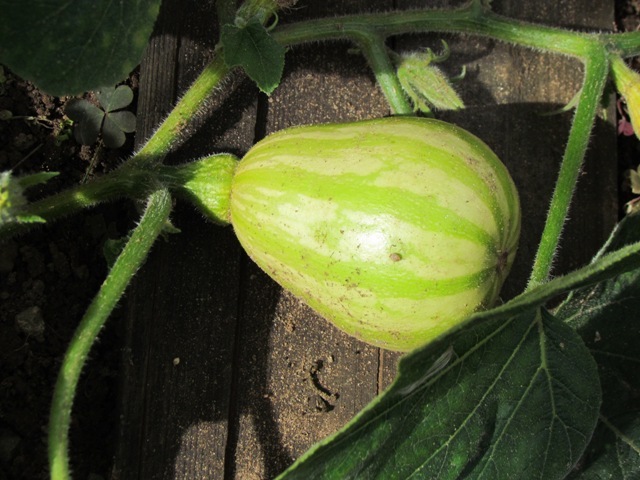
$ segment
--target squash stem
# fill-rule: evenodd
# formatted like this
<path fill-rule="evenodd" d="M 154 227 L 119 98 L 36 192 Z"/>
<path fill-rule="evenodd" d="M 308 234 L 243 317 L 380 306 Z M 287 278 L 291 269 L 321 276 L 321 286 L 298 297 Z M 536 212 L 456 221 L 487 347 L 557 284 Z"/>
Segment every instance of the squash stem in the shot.
<path fill-rule="evenodd" d="M 165 225 L 171 209 L 171 198 L 168 190 L 162 189 L 150 194 L 146 210 L 126 245 L 114 264 L 96 296 L 82 319 L 66 352 L 55 386 L 51 408 L 48 439 L 51 480 L 66 480 L 71 477 L 69 464 L 68 439 L 72 406 L 80 375 L 88 354 L 99 332 L 116 305 L 133 276 L 147 256 L 153 244 Z"/>
<path fill-rule="evenodd" d="M 34 215 L 42 218 L 47 222 L 69 215 L 105 202 L 112 201 L 124 197 L 141 199 L 145 198 L 154 187 L 154 174 L 149 171 L 130 168 L 125 165 L 119 169 L 95 180 L 68 189 L 24 206 L 19 213 L 26 216 Z M 0 243 L 16 235 L 27 231 L 40 223 L 12 223 L 0 225 Z"/>
<path fill-rule="evenodd" d="M 370 66 L 375 76 L 379 86 L 386 98 L 390 106 L 393 113 L 399 115 L 412 115 L 414 112 L 404 93 L 389 55 L 384 38 L 379 35 L 374 31 L 361 31 L 357 38 L 356 42 L 362 51 Z"/>
<path fill-rule="evenodd" d="M 210 220 L 218 224 L 225 225 L 230 222 L 230 205 L 231 183 L 238 161 L 237 157 L 231 154 L 218 154 L 205 157 L 196 161 L 176 166 L 162 166 L 159 171 L 159 180 L 178 196 L 187 200 Z"/>
<path fill-rule="evenodd" d="M 179 101 L 160 126 L 137 153 L 126 162 L 129 164 L 141 168 L 159 164 L 166 155 L 180 139 L 189 123 L 197 114 L 206 99 L 221 83 L 230 71 L 226 65 L 220 48 L 216 48 L 215 56 Z"/>

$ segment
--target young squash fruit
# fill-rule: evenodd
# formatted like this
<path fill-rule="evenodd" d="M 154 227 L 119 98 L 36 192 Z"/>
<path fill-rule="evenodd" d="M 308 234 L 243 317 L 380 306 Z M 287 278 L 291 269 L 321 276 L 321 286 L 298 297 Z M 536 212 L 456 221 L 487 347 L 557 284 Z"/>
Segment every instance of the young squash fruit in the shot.
<path fill-rule="evenodd" d="M 228 218 L 247 253 L 265 272 L 342 330 L 373 345 L 405 352 L 434 339 L 478 310 L 493 306 L 516 253 L 520 227 L 520 211 L 517 190 L 504 165 L 484 143 L 463 129 L 441 121 L 411 117 L 396 117 L 349 123 L 298 127 L 280 131 L 258 142 L 239 163 L 232 177 Z"/>

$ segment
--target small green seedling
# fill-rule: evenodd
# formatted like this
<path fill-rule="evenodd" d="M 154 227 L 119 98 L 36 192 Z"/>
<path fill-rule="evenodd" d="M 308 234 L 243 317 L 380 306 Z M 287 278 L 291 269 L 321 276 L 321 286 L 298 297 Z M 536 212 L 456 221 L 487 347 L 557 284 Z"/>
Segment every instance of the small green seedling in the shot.
<path fill-rule="evenodd" d="M 97 106 L 85 99 L 72 99 L 66 104 L 65 112 L 68 117 L 75 122 L 74 129 L 74 137 L 79 144 L 90 145 L 96 143 L 100 132 L 105 146 L 109 148 L 120 148 L 126 140 L 125 134 L 135 131 L 136 118 L 134 113 L 122 109 L 129 106 L 133 100 L 133 93 L 130 87 L 123 85 L 114 88 L 105 88 L 96 94 L 100 107 Z"/>
<path fill-rule="evenodd" d="M 44 183 L 59 174 L 56 172 L 41 172 L 34 174 L 21 177 L 14 176 L 11 171 L 0 172 L 0 225 L 11 223 L 45 223 L 44 219 L 37 215 L 25 213 L 22 209 L 29 204 L 24 194 L 25 190 L 33 186 Z"/>

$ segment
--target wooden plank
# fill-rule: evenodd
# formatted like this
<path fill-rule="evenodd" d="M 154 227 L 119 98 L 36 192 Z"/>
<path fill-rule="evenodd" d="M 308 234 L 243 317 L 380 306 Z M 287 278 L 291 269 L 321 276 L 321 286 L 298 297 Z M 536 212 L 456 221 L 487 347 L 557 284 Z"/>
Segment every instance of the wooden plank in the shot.
<path fill-rule="evenodd" d="M 209 226 L 187 208 L 180 208 L 173 217 L 183 232 L 158 245 L 128 296 L 128 342 L 123 384 L 123 418 L 114 478 L 217 478 L 250 480 L 272 478 L 316 441 L 338 429 L 393 379 L 398 354 L 372 348 L 341 333 L 268 279 L 254 264 L 242 256 L 230 230 Z M 579 85 L 580 67 L 576 62 L 482 39 L 447 36 L 453 54 L 443 68 L 454 73 L 466 64 L 468 75 L 459 87 L 469 109 L 444 116 L 482 137 L 508 165 L 522 194 L 524 218 L 522 248 L 505 294 L 510 297 L 524 287 L 539 236 L 572 114 L 543 117 L 539 115 L 569 101 Z M 178 155 L 181 159 L 198 156 L 218 148 L 240 154 L 253 142 L 256 130 L 261 135 L 297 124 L 349 120 L 387 115 L 389 110 L 360 56 L 347 54 L 343 43 L 296 47 L 290 52 L 283 84 L 268 100 L 262 97 L 256 118 L 254 89 L 238 80 L 228 86 L 221 114 L 204 115 Z M 146 119 L 138 131 L 146 136 L 211 53 L 214 21 L 211 5 L 174 0 L 163 2 L 163 13 L 143 70 L 139 118 Z M 615 197 L 615 130 L 606 122 L 598 122 L 565 239 L 573 248 L 563 249 L 556 265 L 559 273 L 586 262 L 604 240 L 616 218 Z M 593 0 L 523 2 L 493 1 L 496 11 L 527 20 L 577 27 L 607 28 L 613 20 L 613 1 Z M 418 0 L 330 1 L 321 3 L 301 0 L 290 17 L 295 19 L 360 11 L 425 5 Z M 440 47 L 440 37 L 429 36 L 418 39 L 400 38 L 394 42 L 399 48 Z M 432 6 L 462 3 L 439 1 Z"/>
<path fill-rule="evenodd" d="M 339 429 L 372 399 L 378 392 L 379 349 L 367 345 L 344 334 L 287 293 L 282 294 L 254 264 L 248 264 L 249 282 L 244 286 L 241 307 L 238 376 L 235 398 L 237 409 L 231 423 L 236 426 L 230 447 L 229 479 L 248 480 L 273 478 L 314 443 Z M 295 48 L 287 59 L 288 63 L 282 84 L 264 104 L 265 133 L 270 133 L 293 125 L 355 120 L 389 114 L 389 108 L 374 82 L 362 57 L 347 53 L 345 48 L 330 45 Z M 393 5 L 385 0 L 334 1 L 328 4 L 307 1 L 296 13 L 295 19 L 312 17 L 328 13 L 339 14 L 354 12 L 365 8 L 386 9 Z"/>
<path fill-rule="evenodd" d="M 189 207 L 179 206 L 173 216 L 174 224 L 183 231 L 158 242 L 128 295 L 126 341 L 123 364 L 122 415 L 113 478 L 223 478 L 231 373 L 240 271 L 240 250 L 231 229 L 218 227 L 207 223 Z M 163 1 L 162 12 L 143 65 L 139 110 L 138 143 L 150 134 L 179 96 L 195 78 L 212 54 L 215 37 L 212 27 L 216 22 L 213 2 Z M 179 151 L 170 155 L 169 162 L 178 162 L 219 151 L 241 152 L 247 150 L 253 141 L 256 92 L 241 76 L 229 82 L 229 94 L 209 103 L 192 127 Z M 211 115 L 218 108 L 224 109 L 225 116 Z"/>

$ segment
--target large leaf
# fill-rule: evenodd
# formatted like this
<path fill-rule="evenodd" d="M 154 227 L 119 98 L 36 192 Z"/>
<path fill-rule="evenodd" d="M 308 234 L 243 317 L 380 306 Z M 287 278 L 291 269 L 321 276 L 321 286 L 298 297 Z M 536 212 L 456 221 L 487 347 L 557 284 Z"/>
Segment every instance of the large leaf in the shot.
<path fill-rule="evenodd" d="M 574 293 L 557 310 L 558 316 L 576 329 L 583 338 L 598 364 L 603 391 L 603 401 L 600 423 L 582 465 L 582 470 L 577 478 L 592 479 L 610 478 L 615 479 L 640 478 L 640 270 L 635 270 Z M 640 215 L 636 214 L 625 219 L 616 230 L 601 255 L 618 250 L 624 246 L 640 240 Z"/>
<path fill-rule="evenodd" d="M 42 0 L 0 0 L 0 61 L 22 77 L 32 81 L 43 90 L 53 95 L 76 94 L 109 85 L 114 85 L 127 76 L 139 62 L 150 35 L 159 10 L 160 0 L 133 0 L 125 2 L 114 2 L 110 0 L 68 0 L 61 2 Z"/>
<path fill-rule="evenodd" d="M 489 319 L 458 332 L 402 359 L 396 381 L 390 389 L 333 438 L 318 445 L 283 475 L 281 479 L 410 479 L 463 478 L 493 479 L 538 478 L 547 480 L 564 478 L 578 460 L 589 440 L 596 424 L 600 401 L 600 388 L 595 363 L 578 335 L 543 309 L 525 311 L 506 320 Z"/>
<path fill-rule="evenodd" d="M 242 28 L 235 25 L 224 25 L 221 34 L 221 42 L 224 48 L 224 54 L 225 62 L 229 68 L 240 66 L 244 69 L 246 73 L 257 85 L 263 92 L 269 94 L 278 86 L 283 72 L 285 56 L 285 49 L 271 37 L 264 26 L 256 19 L 251 19 Z"/>

